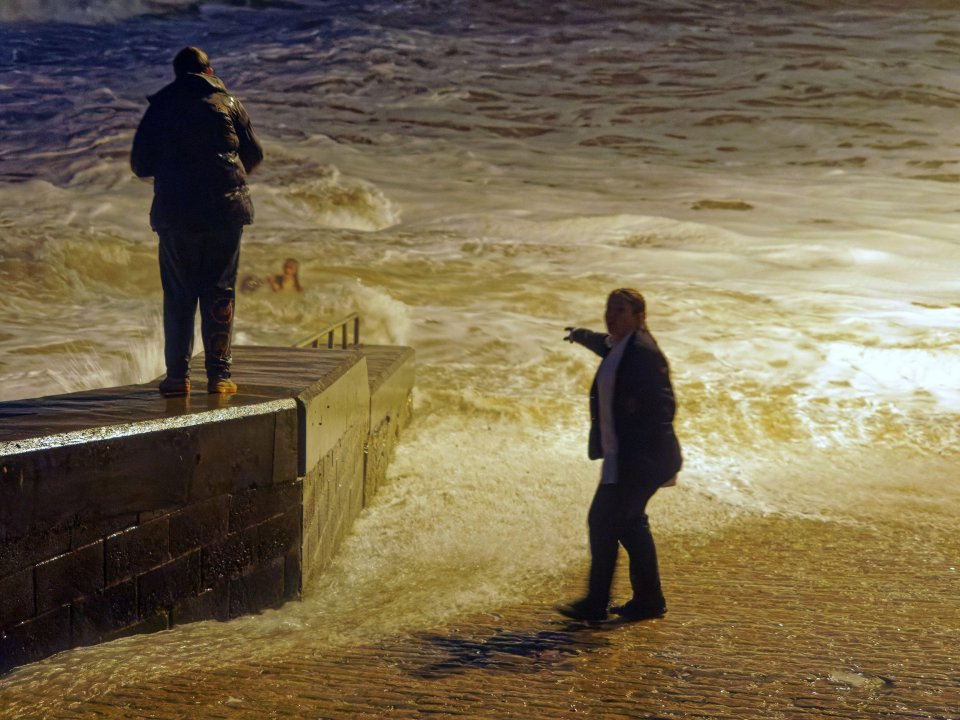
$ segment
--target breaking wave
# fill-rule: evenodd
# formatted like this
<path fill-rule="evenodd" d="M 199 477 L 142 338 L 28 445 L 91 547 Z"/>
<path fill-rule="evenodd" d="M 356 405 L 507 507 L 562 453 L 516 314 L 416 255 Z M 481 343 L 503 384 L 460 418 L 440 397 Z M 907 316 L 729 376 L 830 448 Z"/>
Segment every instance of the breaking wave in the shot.
<path fill-rule="evenodd" d="M 163 13 L 194 8 L 202 3 L 198 0 L 6 0 L 0 7 L 0 22 L 51 22 L 85 24 L 96 24 L 113 22 L 149 13 Z"/>

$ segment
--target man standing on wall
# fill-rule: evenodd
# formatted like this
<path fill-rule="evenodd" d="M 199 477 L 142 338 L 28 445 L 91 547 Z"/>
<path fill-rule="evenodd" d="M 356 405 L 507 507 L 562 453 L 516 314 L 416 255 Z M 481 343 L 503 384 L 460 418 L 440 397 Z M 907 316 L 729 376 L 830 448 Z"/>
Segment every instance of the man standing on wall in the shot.
<path fill-rule="evenodd" d="M 151 226 L 159 236 L 159 264 L 164 297 L 164 325 L 166 376 L 158 388 L 164 396 L 181 396 L 190 393 L 190 360 L 192 356 L 196 308 L 199 303 L 209 393 L 234 394 L 238 388 L 230 378 L 232 328 L 240 244 L 243 227 L 253 221 L 253 208 L 245 177 L 262 161 L 263 151 L 241 102 L 227 91 L 222 81 L 214 75 L 207 54 L 195 47 L 185 47 L 172 60 L 176 79 L 150 98 L 148 108 L 136 132 L 131 153 L 131 168 L 138 177 L 154 177 L 154 198 L 150 213 Z"/>

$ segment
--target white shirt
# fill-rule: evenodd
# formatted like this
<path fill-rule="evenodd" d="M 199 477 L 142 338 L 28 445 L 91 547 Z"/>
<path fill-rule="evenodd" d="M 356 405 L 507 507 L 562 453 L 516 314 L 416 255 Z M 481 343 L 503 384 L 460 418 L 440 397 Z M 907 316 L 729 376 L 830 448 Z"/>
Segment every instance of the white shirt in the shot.
<path fill-rule="evenodd" d="M 629 333 L 614 345 L 602 361 L 597 373 L 598 402 L 601 442 L 603 453 L 603 461 L 601 471 L 601 484 L 613 484 L 617 483 L 618 467 L 617 462 L 618 446 L 613 411 L 616 373 L 628 342 L 634 334 Z"/>

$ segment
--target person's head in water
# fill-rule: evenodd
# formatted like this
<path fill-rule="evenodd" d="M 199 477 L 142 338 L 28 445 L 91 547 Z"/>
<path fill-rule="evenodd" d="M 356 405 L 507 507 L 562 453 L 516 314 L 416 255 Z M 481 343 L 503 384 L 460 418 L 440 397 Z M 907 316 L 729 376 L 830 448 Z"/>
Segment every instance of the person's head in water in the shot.
<path fill-rule="evenodd" d="M 299 262 L 293 258 L 287 258 L 283 264 L 281 273 L 273 276 L 269 279 L 271 287 L 275 291 L 290 289 L 294 290 L 298 292 L 302 292 L 302 288 L 299 281 Z"/>
<path fill-rule="evenodd" d="M 605 313 L 605 322 L 612 340 L 616 342 L 632 332 L 637 331 L 646 331 L 645 314 L 646 303 L 644 297 L 639 291 L 629 288 L 621 288 L 613 291 L 609 294 Z"/>
<path fill-rule="evenodd" d="M 180 78 L 188 74 L 213 74 L 213 69 L 206 53 L 202 50 L 196 47 L 188 46 L 178 52 L 173 61 L 173 66 L 176 78 Z"/>

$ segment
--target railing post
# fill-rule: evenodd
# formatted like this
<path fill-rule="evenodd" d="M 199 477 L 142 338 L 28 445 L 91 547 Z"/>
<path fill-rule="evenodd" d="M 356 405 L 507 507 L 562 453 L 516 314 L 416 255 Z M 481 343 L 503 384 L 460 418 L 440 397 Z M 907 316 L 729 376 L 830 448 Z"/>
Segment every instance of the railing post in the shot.
<path fill-rule="evenodd" d="M 360 319 L 358 314 L 354 312 L 343 319 L 324 328 L 311 337 L 296 343 L 293 347 L 304 348 L 321 348 L 322 339 L 326 335 L 326 345 L 327 349 L 333 349 L 336 341 L 336 334 L 338 327 L 341 333 L 340 346 L 344 350 L 349 347 L 349 322 L 353 320 L 353 346 L 359 345 L 359 331 Z"/>

